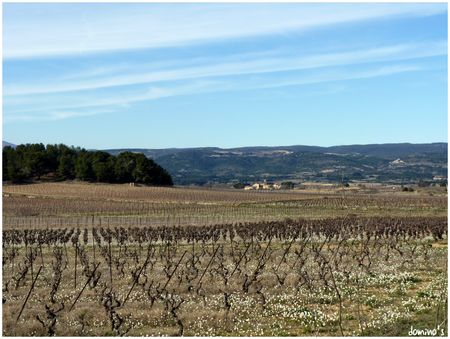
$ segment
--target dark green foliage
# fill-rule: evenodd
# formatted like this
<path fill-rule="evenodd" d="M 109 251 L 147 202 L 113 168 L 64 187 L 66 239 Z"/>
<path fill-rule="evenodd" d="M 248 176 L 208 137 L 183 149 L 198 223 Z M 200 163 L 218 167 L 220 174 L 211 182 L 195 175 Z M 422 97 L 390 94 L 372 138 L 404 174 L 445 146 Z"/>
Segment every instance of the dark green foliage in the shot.
<path fill-rule="evenodd" d="M 115 182 L 114 163 L 115 158 L 112 156 L 105 152 L 98 151 L 92 154 L 92 168 L 96 181 L 101 182 Z"/>
<path fill-rule="evenodd" d="M 23 149 L 18 147 L 16 150 L 8 146 L 3 149 L 3 180 L 9 180 L 13 182 L 20 182 L 26 179 L 27 176 L 25 172 L 27 169 L 21 166 L 22 164 L 23 153 Z"/>
<path fill-rule="evenodd" d="M 116 180 L 122 182 L 129 182 L 134 181 L 133 173 L 136 166 L 136 162 L 134 153 L 130 152 L 121 152 L 116 158 L 115 166 L 115 170 Z"/>
<path fill-rule="evenodd" d="M 139 153 L 135 155 L 136 166 L 133 172 L 134 177 L 136 182 L 141 182 L 145 184 L 168 185 L 170 186 L 173 185 L 172 179 L 170 175 L 167 171 L 157 164 L 152 160 L 147 158 L 143 153 Z"/>
<path fill-rule="evenodd" d="M 75 174 L 77 179 L 85 181 L 94 181 L 95 179 L 94 173 L 92 167 L 92 152 L 88 152 L 84 150 L 83 150 L 78 153 L 78 156 L 75 165 Z"/>
<path fill-rule="evenodd" d="M 75 170 L 76 154 L 74 154 L 70 152 L 65 152 L 60 155 L 58 163 L 57 173 L 59 178 L 63 180 L 74 179 L 75 177 Z"/>
<path fill-rule="evenodd" d="M 77 179 L 85 181 L 91 181 L 117 183 L 136 182 L 150 185 L 173 186 L 171 175 L 163 168 L 141 153 L 125 152 L 114 157 L 108 153 L 100 151 L 93 152 L 78 148 L 70 147 L 63 145 L 50 145 L 46 147 L 42 144 L 27 144 L 19 145 L 15 148 L 7 146 L 3 148 L 3 180 L 8 180 L 14 182 L 22 182 L 35 179 L 39 180 L 43 175 L 60 180 L 66 180 Z"/>
<path fill-rule="evenodd" d="M 232 186 L 236 189 L 242 189 L 247 185 L 241 182 L 240 182 L 235 184 Z"/>
<path fill-rule="evenodd" d="M 45 146 L 42 144 L 31 144 L 28 148 L 24 148 L 24 155 L 23 159 L 24 165 L 30 175 L 39 178 L 45 171 L 46 155 L 45 150 Z"/>
<path fill-rule="evenodd" d="M 293 189 L 295 185 L 296 184 L 290 181 L 286 181 L 281 183 L 281 188 L 284 189 Z"/>
<path fill-rule="evenodd" d="M 58 145 L 47 145 L 46 150 L 46 154 L 47 158 L 46 163 L 46 172 L 50 173 L 51 172 L 56 172 L 58 168 L 59 164 L 60 150 Z"/>

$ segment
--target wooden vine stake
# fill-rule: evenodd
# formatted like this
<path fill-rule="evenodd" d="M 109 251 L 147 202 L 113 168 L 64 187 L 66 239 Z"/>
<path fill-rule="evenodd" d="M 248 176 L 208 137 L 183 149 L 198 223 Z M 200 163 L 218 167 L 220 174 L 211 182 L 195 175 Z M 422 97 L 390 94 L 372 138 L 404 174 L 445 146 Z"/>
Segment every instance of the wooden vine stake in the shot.
<path fill-rule="evenodd" d="M 17 317 L 16 321 L 18 321 L 23 311 L 30 296 L 34 287 L 38 277 L 42 269 L 42 267 L 41 265 L 33 281 L 29 291 L 25 300 Z"/>

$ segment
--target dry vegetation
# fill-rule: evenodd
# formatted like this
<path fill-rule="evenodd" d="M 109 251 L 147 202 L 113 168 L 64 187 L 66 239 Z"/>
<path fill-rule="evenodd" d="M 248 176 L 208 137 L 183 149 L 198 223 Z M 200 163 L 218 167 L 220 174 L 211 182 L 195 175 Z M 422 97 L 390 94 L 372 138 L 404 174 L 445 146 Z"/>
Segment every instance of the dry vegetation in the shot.
<path fill-rule="evenodd" d="M 447 329 L 447 198 L 444 191 L 404 193 L 325 192 L 248 192 L 229 190 L 131 187 L 127 186 L 75 184 L 36 184 L 3 187 L 3 335 L 248 335 L 407 335 L 412 326 L 418 329 Z"/>
<path fill-rule="evenodd" d="M 102 185 L 51 183 L 43 184 L 5 186 L 3 190 L 3 228 L 30 227 L 89 227 L 101 225 L 120 226 L 161 225 L 167 226 L 182 225 L 208 225 L 212 224 L 254 221 L 270 221 L 288 218 L 319 218 L 344 216 L 351 214 L 366 216 L 388 215 L 393 216 L 445 216 L 447 212 L 447 199 L 444 189 L 437 188 L 434 192 L 416 193 L 391 192 L 371 193 L 347 191 L 324 192 L 312 193 L 307 190 L 277 192 L 248 192 L 232 189 L 224 190 L 210 189 L 174 188 L 130 187 L 126 185 Z"/>

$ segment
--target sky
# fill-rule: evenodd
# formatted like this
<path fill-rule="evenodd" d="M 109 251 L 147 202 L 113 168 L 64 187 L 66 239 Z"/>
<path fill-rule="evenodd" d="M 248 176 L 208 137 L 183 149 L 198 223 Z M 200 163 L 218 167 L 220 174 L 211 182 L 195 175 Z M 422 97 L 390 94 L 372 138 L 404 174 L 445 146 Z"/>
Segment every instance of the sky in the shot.
<path fill-rule="evenodd" d="M 16 144 L 41 142 L 45 144 L 62 143 L 91 149 L 195 147 L 213 146 L 227 148 L 245 146 L 317 145 L 321 146 L 400 142 L 422 143 L 447 141 L 447 4 L 405 3 L 336 3 L 332 4 L 288 3 L 205 3 L 201 4 L 177 3 L 74 3 L 3 3 L 3 140 Z"/>

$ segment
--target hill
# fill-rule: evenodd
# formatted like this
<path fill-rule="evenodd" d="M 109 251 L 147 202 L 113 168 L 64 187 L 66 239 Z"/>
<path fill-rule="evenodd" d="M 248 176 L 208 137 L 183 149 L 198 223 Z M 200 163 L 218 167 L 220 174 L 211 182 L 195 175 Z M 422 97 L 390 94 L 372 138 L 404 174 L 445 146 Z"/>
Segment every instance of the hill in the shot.
<path fill-rule="evenodd" d="M 143 149 L 116 149 L 104 150 L 114 155 L 124 151 L 141 152 L 156 161 L 170 172 L 176 184 L 199 184 L 264 181 L 264 179 L 278 181 L 288 180 L 297 181 L 309 180 L 338 182 L 344 180 L 370 181 L 400 183 L 416 182 L 420 180 L 431 181 L 437 176 L 447 177 L 447 143 L 412 144 L 408 143 L 392 144 L 351 145 L 326 147 L 298 145 L 294 146 L 264 147 L 245 147 L 226 149 L 213 147 L 199 148 Z"/>
<path fill-rule="evenodd" d="M 14 148 L 16 147 L 16 145 L 5 141 L 2 141 L 2 148 L 6 147 L 7 146 Z"/>

